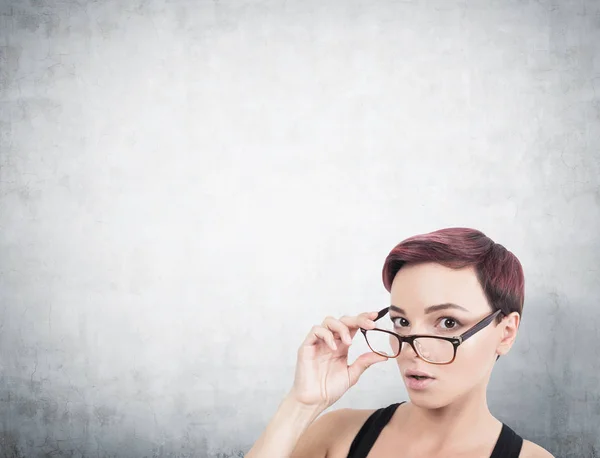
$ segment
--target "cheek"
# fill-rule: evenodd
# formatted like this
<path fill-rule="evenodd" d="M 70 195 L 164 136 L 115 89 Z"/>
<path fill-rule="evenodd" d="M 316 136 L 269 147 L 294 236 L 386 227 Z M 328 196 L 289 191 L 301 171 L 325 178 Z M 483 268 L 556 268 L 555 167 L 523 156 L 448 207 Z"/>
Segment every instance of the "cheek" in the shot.
<path fill-rule="evenodd" d="M 495 346 L 491 338 L 481 339 L 469 340 L 458 347 L 456 358 L 452 365 L 454 369 L 462 374 L 467 373 L 473 375 L 469 379 L 477 378 L 477 374 L 482 374 L 486 373 L 493 358 Z"/>

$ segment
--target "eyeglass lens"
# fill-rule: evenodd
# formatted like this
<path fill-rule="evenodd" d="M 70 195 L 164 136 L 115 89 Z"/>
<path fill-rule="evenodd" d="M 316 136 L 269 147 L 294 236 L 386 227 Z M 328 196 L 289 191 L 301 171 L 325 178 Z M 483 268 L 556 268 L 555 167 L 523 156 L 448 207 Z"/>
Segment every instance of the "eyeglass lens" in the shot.
<path fill-rule="evenodd" d="M 446 340 L 434 338 L 421 337 L 414 340 L 414 346 L 420 357 L 427 361 L 435 363 L 445 363 L 451 361 L 454 356 L 454 347 L 452 343 Z M 395 357 L 399 355 L 401 347 L 405 347 L 410 344 L 404 343 L 400 345 L 400 341 L 395 336 L 388 333 L 376 330 L 368 330 L 366 334 L 368 345 L 375 352 L 390 357 Z"/>

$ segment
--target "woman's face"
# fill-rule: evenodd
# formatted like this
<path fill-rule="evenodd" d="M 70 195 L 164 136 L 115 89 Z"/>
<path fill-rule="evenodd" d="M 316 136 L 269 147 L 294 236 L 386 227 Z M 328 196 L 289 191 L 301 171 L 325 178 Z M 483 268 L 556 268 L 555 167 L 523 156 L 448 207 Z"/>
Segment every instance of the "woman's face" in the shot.
<path fill-rule="evenodd" d="M 390 312 L 383 320 L 392 320 L 389 329 L 401 335 L 424 334 L 451 337 L 457 337 L 494 311 L 488 303 L 473 268 L 453 269 L 434 263 L 404 265 L 398 272 L 392 285 Z M 494 321 L 472 336 L 458 347 L 455 360 L 449 365 L 437 365 L 429 363 L 418 357 L 410 345 L 403 344 L 401 352 L 396 359 L 410 398 L 414 404 L 427 408 L 440 408 L 462 398 L 474 389 L 486 386 L 497 355 L 506 353 L 512 344 L 518 327 L 518 314 L 514 313 L 499 324 Z M 409 370 L 422 371 L 434 379 L 418 382 L 405 374 Z M 441 304 L 454 304 L 459 307 L 438 307 L 432 310 L 427 308 Z"/>

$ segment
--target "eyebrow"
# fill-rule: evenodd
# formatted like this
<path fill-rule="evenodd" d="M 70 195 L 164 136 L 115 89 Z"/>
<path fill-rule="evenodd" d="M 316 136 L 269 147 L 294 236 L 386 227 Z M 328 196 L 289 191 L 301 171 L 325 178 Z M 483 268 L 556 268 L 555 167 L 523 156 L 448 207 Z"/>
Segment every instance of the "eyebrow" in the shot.
<path fill-rule="evenodd" d="M 446 310 L 451 309 L 460 310 L 465 312 L 469 312 L 469 310 L 457 304 L 451 303 L 441 303 L 443 304 L 432 305 L 425 308 L 425 314 L 430 314 L 442 310 Z M 407 315 L 406 311 L 400 307 L 394 305 L 390 305 L 390 311 L 394 311 L 404 315 Z"/>

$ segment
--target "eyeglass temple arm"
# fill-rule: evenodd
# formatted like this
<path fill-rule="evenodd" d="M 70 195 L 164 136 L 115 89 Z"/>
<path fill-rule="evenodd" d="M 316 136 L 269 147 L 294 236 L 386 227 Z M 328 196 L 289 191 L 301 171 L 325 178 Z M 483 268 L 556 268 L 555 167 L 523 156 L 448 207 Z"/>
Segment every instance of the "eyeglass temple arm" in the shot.
<path fill-rule="evenodd" d="M 387 314 L 389 310 L 389 307 L 385 307 L 385 308 L 379 311 L 377 317 L 372 321 L 376 321 L 378 320 Z"/>
<path fill-rule="evenodd" d="M 500 309 L 494 313 L 485 318 L 474 326 L 474 327 L 463 333 L 460 337 L 463 342 L 470 337 L 488 325 L 492 320 L 502 312 Z"/>

